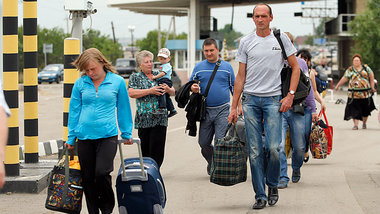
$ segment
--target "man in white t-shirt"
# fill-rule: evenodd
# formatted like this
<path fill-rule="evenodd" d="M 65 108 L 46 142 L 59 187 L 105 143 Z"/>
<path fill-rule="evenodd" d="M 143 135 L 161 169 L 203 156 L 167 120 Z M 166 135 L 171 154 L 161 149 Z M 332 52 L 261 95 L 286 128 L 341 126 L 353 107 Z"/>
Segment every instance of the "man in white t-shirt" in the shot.
<path fill-rule="evenodd" d="M 7 117 L 10 116 L 10 111 L 8 106 L 4 98 L 2 87 L 0 82 L 0 189 L 2 188 L 5 182 L 5 172 L 3 160 L 4 160 L 5 151 L 5 147 L 7 143 L 8 134 L 8 130 Z"/>
<path fill-rule="evenodd" d="M 285 33 L 280 34 L 288 57 L 288 62 L 292 69 L 291 83 L 289 92 L 286 97 L 281 98 L 281 79 L 280 74 L 284 64 L 284 60 L 282 56 L 281 48 L 272 31 L 269 26 L 273 18 L 272 10 L 268 4 L 257 4 L 253 10 L 253 20 L 256 26 L 256 31 L 248 35 L 241 39 L 236 60 L 239 61 L 239 70 L 236 79 L 234 89 L 233 100 L 229 117 L 229 122 L 237 122 L 237 107 L 238 101 L 241 95 L 245 121 L 246 133 L 251 168 L 252 182 L 255 193 L 255 202 L 252 209 L 261 209 L 265 207 L 267 203 L 271 206 L 277 203 L 279 198 L 277 186 L 279 181 L 280 171 L 280 159 L 279 154 L 282 128 L 281 124 L 282 118 L 281 113 L 289 110 L 292 105 L 295 92 L 299 81 L 300 71 L 298 63 L 295 56 L 296 50 Z M 268 197 L 265 191 L 265 183 L 268 187 Z M 262 138 L 263 130 L 265 134 L 265 142 Z M 266 151 L 264 154 L 264 147 Z"/>

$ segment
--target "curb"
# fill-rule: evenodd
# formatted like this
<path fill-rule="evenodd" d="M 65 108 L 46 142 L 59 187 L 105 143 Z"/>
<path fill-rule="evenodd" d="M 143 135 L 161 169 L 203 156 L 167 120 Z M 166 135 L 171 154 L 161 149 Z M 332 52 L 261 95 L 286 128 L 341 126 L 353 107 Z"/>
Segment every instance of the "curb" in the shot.
<path fill-rule="evenodd" d="M 39 142 L 38 147 L 38 152 L 39 156 L 45 156 L 55 154 L 59 153 L 57 152 L 60 150 L 58 149 L 63 147 L 63 140 L 59 139 L 61 140 L 52 140 L 45 142 Z M 20 160 L 24 160 L 24 145 L 23 145 L 19 147 L 19 158 Z"/>

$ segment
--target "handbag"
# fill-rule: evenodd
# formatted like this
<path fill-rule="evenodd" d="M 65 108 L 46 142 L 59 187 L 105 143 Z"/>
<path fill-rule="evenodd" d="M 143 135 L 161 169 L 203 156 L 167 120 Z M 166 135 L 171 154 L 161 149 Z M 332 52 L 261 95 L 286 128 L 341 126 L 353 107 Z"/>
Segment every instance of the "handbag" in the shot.
<path fill-rule="evenodd" d="M 324 110 L 321 110 L 318 117 L 319 119 L 322 113 L 323 116 L 325 121 L 324 125 L 326 126 L 321 126 L 323 129 L 326 135 L 328 143 L 327 144 L 327 155 L 330 155 L 332 150 L 333 140 L 333 128 L 331 125 L 330 127 Z M 323 121 L 321 120 L 319 120 L 319 123 L 323 123 Z"/>
<path fill-rule="evenodd" d="M 286 134 L 285 143 L 285 154 L 287 159 L 291 158 L 292 148 L 290 134 L 289 127 Z"/>
<path fill-rule="evenodd" d="M 313 158 L 320 159 L 324 159 L 331 153 L 332 149 L 332 147 L 333 127 L 328 125 L 328 123 L 327 118 L 324 111 L 320 111 L 318 118 L 320 118 L 322 113 L 322 115 L 323 115 L 326 122 L 326 123 L 322 120 L 320 119 L 317 121 L 313 123 L 311 132 L 310 137 L 310 150 L 312 154 Z"/>
<path fill-rule="evenodd" d="M 229 124 L 226 131 L 225 136 L 222 138 L 218 139 L 214 147 L 213 160 L 211 165 L 210 176 L 210 182 L 220 185 L 225 186 L 229 186 L 234 185 L 238 183 L 246 181 L 247 177 L 247 149 L 245 144 L 241 141 L 237 135 L 236 129 L 235 125 Z M 227 135 L 228 131 L 230 133 Z"/>
<path fill-rule="evenodd" d="M 49 183 L 45 205 L 45 208 L 56 211 L 75 214 L 80 213 L 82 205 L 82 194 L 83 196 L 82 180 L 80 172 L 80 167 L 78 157 L 71 155 L 70 160 L 69 160 L 67 147 L 64 149 L 65 154 L 63 158 L 54 167 L 50 175 L 49 179 Z"/>
<path fill-rule="evenodd" d="M 293 102 L 293 106 L 300 103 L 305 100 L 309 93 L 311 86 L 309 80 L 309 79 L 300 69 L 300 76 L 297 88 L 295 93 L 294 96 Z M 292 68 L 285 64 L 281 72 L 281 84 L 282 98 L 286 97 L 289 91 L 292 73 Z M 280 30 L 278 29 L 273 32 L 282 50 L 282 54 L 284 59 L 287 60 L 287 55 L 281 39 L 280 36 Z"/>
<path fill-rule="evenodd" d="M 218 69 L 221 64 L 221 62 L 220 58 L 219 58 L 214 68 L 212 75 L 211 75 L 204 93 L 203 93 L 200 101 L 199 116 L 198 121 L 201 121 L 205 119 L 206 117 L 206 99 L 208 95 L 209 90 L 212 82 Z"/>

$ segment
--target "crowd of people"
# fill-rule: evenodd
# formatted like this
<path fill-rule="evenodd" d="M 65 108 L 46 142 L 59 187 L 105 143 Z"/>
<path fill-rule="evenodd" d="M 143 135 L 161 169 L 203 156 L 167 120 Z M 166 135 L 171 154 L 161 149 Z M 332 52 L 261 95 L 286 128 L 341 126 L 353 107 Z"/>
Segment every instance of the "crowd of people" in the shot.
<path fill-rule="evenodd" d="M 270 5 L 262 3 L 255 6 L 253 10 L 253 19 L 257 30 L 241 39 L 236 59 L 240 63 L 236 77 L 232 66 L 227 62 L 219 59 L 219 48 L 216 40 L 211 37 L 205 40 L 202 47 L 205 59 L 195 66 L 189 81 L 191 92 L 203 94 L 209 86 L 205 116 L 200 122 L 198 141 L 202 154 L 207 164 L 206 170 L 209 175 L 214 150 L 212 142 L 224 136 L 228 123 L 236 123 L 238 115 L 244 115 L 249 160 L 255 200 L 252 209 L 259 209 L 275 205 L 279 199 L 278 189 L 286 188 L 290 179 L 287 172 L 287 159 L 285 153 L 285 144 L 286 134 L 289 129 L 292 147 L 291 162 L 292 173 L 291 179 L 294 184 L 301 180 L 301 166 L 309 160 L 308 151 L 312 121 L 318 120 L 315 100 L 319 101 L 322 111 L 326 110 L 326 106 L 317 89 L 316 77 L 318 73 L 311 66 L 312 57 L 308 49 L 296 50 L 291 33 L 281 33 L 280 37 L 287 55 L 285 61 L 279 43 L 270 27 L 273 16 Z M 113 171 L 113 163 L 117 148 L 119 130 L 124 144 L 131 144 L 132 131 L 133 127 L 138 130 L 143 156 L 153 158 L 161 168 L 164 158 L 168 118 L 177 114 L 170 97 L 175 94 L 171 79 L 170 51 L 165 48 L 159 51 L 158 57 L 162 65 L 158 71 L 153 69 L 154 56 L 151 52 L 144 50 L 136 54 L 136 61 L 140 72 L 131 74 L 128 86 L 124 79 L 118 75 L 109 61 L 95 47 L 84 51 L 72 64 L 81 72 L 81 77 L 74 84 L 71 96 L 68 125 L 68 139 L 65 145 L 69 150 L 77 146 L 88 213 L 111 213 L 115 206 L 115 202 L 110 173 Z M 363 65 L 361 56 L 356 53 L 353 57 L 353 65 L 349 67 L 335 88 L 338 90 L 341 85 L 349 81 L 348 97 L 344 120 L 353 119 L 354 124 L 353 129 L 358 130 L 358 120 L 363 121 L 362 128 L 367 128 L 366 121 L 372 110 L 375 109 L 371 95 L 375 91 L 374 74 L 368 65 Z M 303 103 L 299 104 L 303 111 L 296 111 L 293 101 L 299 80 L 300 71 L 309 76 L 311 90 Z M 0 87 L 0 159 L 3 159 L 7 133 L 6 119 L 10 114 Z M 280 75 L 285 63 L 292 68 L 290 87 L 285 97 L 281 95 L 281 79 Z M 136 111 L 133 123 L 130 101 L 130 97 L 136 99 Z M 1 161 L 0 168 L 0 189 L 4 184 L 5 170 Z"/>

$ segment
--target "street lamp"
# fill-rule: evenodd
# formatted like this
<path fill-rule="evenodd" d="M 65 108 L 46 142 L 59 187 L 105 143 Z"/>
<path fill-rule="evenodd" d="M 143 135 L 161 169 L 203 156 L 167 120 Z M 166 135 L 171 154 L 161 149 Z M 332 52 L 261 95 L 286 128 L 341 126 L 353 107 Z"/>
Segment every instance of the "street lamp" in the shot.
<path fill-rule="evenodd" d="M 134 54 L 133 39 L 133 31 L 135 30 L 135 26 L 133 25 L 129 25 L 128 28 L 131 33 L 131 48 L 132 58 L 134 58 Z"/>

